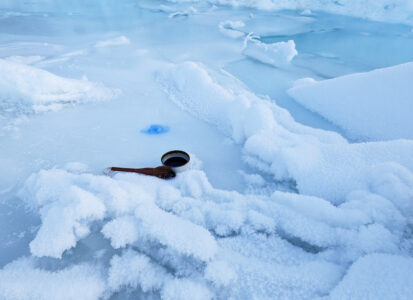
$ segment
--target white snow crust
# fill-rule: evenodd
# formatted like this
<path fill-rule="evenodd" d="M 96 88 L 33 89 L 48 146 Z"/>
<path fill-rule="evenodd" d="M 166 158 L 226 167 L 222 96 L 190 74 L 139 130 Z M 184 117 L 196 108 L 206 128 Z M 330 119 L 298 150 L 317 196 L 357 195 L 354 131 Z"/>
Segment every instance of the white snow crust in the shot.
<path fill-rule="evenodd" d="M 79 80 L 60 77 L 47 71 L 32 66 L 9 60 L 0 59 L 0 107 L 7 111 L 11 111 L 16 114 L 49 111 L 55 111 L 66 105 L 108 100 L 114 98 L 118 92 L 104 87 L 103 85 L 90 82 L 87 80 Z"/>
<path fill-rule="evenodd" d="M 97 299 L 102 296 L 105 289 L 105 283 L 97 268 L 87 264 L 83 264 L 77 265 L 60 270 L 52 271 L 36 268 L 35 262 L 29 258 L 22 258 L 11 263 L 0 270 L 0 299 L 37 299 L 41 300 L 54 299 L 80 299 L 84 300 Z"/>
<path fill-rule="evenodd" d="M 344 278 L 336 288 L 331 292 L 331 299 L 392 299 L 409 299 L 413 292 L 413 258 L 382 254 L 371 254 L 361 258 L 353 264 Z"/>
<path fill-rule="evenodd" d="M 413 62 L 401 65 L 380 69 L 365 73 L 353 74 L 328 80 L 316 82 L 307 79 L 298 81 L 295 87 L 289 90 L 289 94 L 297 101 L 311 110 L 316 112 L 343 128 L 348 135 L 354 139 L 361 138 L 367 138 L 375 140 L 413 139 L 413 120 L 412 116 L 413 108 L 413 87 L 412 83 L 413 73 Z"/>

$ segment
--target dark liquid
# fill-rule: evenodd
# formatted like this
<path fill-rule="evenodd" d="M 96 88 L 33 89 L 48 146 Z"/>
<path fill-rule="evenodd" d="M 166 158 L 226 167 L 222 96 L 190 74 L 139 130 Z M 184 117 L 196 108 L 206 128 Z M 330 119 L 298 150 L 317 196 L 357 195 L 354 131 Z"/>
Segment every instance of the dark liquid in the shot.
<path fill-rule="evenodd" d="M 164 162 L 164 165 L 171 167 L 179 167 L 185 165 L 187 162 L 187 160 L 181 157 L 172 157 L 168 159 Z"/>

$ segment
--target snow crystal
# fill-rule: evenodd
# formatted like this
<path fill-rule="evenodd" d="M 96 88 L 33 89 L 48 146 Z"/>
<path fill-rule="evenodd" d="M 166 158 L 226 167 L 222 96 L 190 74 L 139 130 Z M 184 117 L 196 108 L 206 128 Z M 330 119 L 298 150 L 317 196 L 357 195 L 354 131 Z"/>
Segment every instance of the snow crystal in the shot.
<path fill-rule="evenodd" d="M 186 279 L 175 279 L 168 282 L 162 291 L 161 296 L 163 300 L 172 300 L 176 299 L 185 300 L 208 300 L 213 298 L 212 294 L 205 286 L 201 285 L 196 282 Z"/>
<path fill-rule="evenodd" d="M 213 282 L 214 285 L 219 286 L 226 286 L 235 281 L 237 277 L 237 276 L 234 270 L 230 267 L 226 261 L 221 261 L 218 260 L 210 262 L 205 270 L 205 278 L 212 282 Z"/>
<path fill-rule="evenodd" d="M 381 254 L 372 254 L 361 258 L 352 265 L 346 275 L 336 288 L 334 288 L 330 295 L 331 299 L 347 299 L 351 298 L 356 299 L 410 299 L 413 295 L 413 259 L 401 256 Z"/>
<path fill-rule="evenodd" d="M 5 300 L 12 299 L 37 299 L 41 300 L 54 299 L 68 299 L 95 300 L 102 296 L 105 289 L 105 283 L 96 267 L 86 264 L 76 265 L 57 271 L 49 271 L 37 268 L 33 260 L 28 258 L 21 258 L 9 264 L 0 270 L 0 298 Z"/>
<path fill-rule="evenodd" d="M 114 290 L 118 290 L 123 286 L 127 285 L 133 288 L 140 287 L 145 292 L 155 290 L 160 290 L 168 276 L 165 270 L 151 262 L 149 258 L 144 255 L 135 252 L 131 250 L 127 250 L 120 256 L 115 255 L 111 260 L 110 265 L 108 283 L 109 287 Z"/>

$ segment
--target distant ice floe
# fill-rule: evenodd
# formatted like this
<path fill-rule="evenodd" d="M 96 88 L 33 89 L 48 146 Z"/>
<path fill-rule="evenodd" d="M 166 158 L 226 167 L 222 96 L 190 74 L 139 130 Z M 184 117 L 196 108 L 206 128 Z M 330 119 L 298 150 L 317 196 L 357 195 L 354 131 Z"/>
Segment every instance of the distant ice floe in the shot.
<path fill-rule="evenodd" d="M 275 11 L 288 9 L 302 11 L 323 11 L 331 13 L 353 16 L 379 21 L 400 23 L 413 24 L 413 5 L 411 1 L 395 0 L 369 0 L 365 1 L 353 0 L 287 0 L 282 1 L 278 0 L 167 0 L 171 2 L 199 2 L 203 1 L 223 5 L 228 5 L 236 7 L 247 7 L 265 10 Z"/>
<path fill-rule="evenodd" d="M 104 101 L 114 98 L 119 94 L 119 91 L 110 89 L 105 87 L 101 84 L 93 83 L 86 80 L 79 80 L 60 77 L 47 71 L 31 66 L 14 61 L 0 59 L 0 114 L 4 113 L 18 115 L 35 113 L 47 111 L 54 111 L 60 109 L 66 105 L 80 104 L 89 102 Z"/>
<path fill-rule="evenodd" d="M 289 90 L 289 94 L 297 101 L 309 109 L 320 114 L 343 129 L 352 139 L 365 138 L 374 140 L 413 139 L 413 87 L 412 83 L 413 73 L 413 62 L 364 73 L 354 74 L 318 82 L 311 80 L 299 80 L 294 87 Z"/>
<path fill-rule="evenodd" d="M 115 38 L 97 42 L 95 45 L 96 48 L 101 48 L 115 46 L 119 46 L 128 45 L 131 43 L 130 41 L 127 37 L 123 36 L 120 36 Z"/>
<path fill-rule="evenodd" d="M 294 41 L 290 40 L 286 42 L 280 42 L 268 44 L 264 43 L 257 39 L 253 38 L 247 37 L 245 41 L 245 45 L 242 53 L 247 56 L 266 64 L 268 64 L 277 67 L 283 67 L 287 66 L 290 62 L 297 54 Z"/>

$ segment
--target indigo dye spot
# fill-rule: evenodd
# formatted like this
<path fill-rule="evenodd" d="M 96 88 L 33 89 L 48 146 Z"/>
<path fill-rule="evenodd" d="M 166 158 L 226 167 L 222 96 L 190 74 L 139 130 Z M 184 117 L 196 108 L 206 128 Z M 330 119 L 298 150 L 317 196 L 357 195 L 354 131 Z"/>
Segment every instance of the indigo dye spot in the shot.
<path fill-rule="evenodd" d="M 149 135 L 156 135 L 163 134 L 169 132 L 169 127 L 167 126 L 157 124 L 153 124 L 148 127 L 140 131 L 143 133 Z"/>

